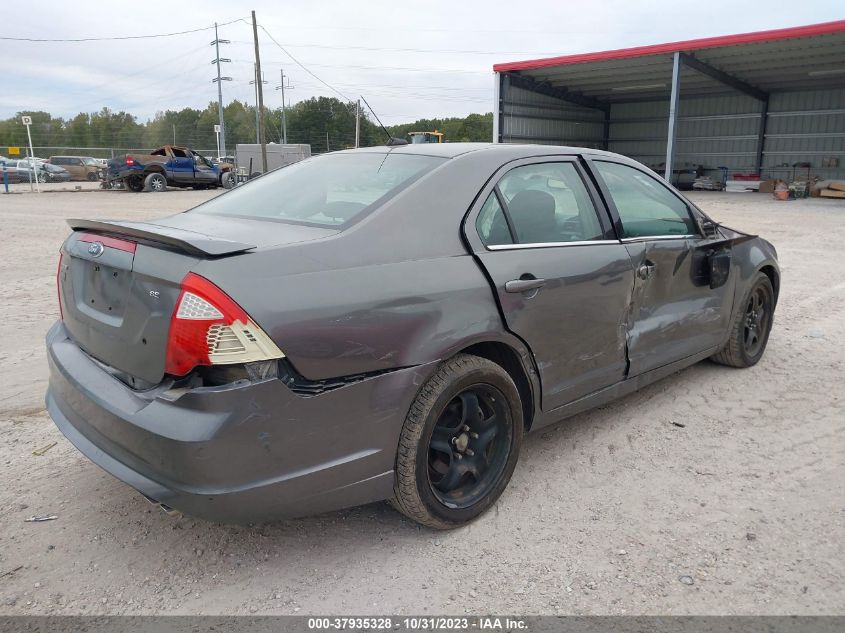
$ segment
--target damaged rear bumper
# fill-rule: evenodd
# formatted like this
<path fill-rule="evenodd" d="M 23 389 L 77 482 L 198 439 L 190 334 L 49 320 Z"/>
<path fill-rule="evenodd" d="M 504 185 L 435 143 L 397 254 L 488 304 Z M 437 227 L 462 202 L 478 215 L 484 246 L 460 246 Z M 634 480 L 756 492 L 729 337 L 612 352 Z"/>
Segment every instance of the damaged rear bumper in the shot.
<path fill-rule="evenodd" d="M 245 523 L 313 514 L 386 499 L 392 494 L 395 456 L 402 424 L 418 388 L 430 369 L 428 365 L 398 370 L 314 396 L 296 395 L 277 378 L 254 382 L 244 380 L 218 387 L 204 387 L 177 392 L 158 389 L 137 393 L 109 374 L 70 340 L 62 323 L 55 324 L 47 336 L 50 381 L 46 399 L 48 411 L 61 432 L 94 463 L 155 501 L 197 517 L 229 523 Z"/>

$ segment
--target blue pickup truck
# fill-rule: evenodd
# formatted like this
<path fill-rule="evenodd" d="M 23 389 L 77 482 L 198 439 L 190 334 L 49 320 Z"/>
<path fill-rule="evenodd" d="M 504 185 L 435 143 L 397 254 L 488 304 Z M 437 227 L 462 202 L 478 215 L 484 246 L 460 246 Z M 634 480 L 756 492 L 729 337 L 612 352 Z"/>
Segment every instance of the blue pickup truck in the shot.
<path fill-rule="evenodd" d="M 128 191 L 139 192 L 145 191 L 158 192 L 163 191 L 168 187 L 203 189 L 219 187 L 230 188 L 235 185 L 235 177 L 232 165 L 225 163 L 214 165 L 205 157 L 188 148 L 170 145 L 165 145 L 148 154 L 126 154 L 109 160 L 104 182 L 105 188 L 110 188 L 117 183 L 121 183 Z"/>

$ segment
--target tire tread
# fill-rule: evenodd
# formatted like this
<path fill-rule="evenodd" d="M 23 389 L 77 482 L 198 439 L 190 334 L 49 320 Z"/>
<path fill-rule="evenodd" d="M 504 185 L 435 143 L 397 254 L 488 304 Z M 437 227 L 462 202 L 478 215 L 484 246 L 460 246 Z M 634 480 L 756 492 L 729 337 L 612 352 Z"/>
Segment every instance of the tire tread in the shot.
<path fill-rule="evenodd" d="M 394 493 L 390 502 L 397 510 L 411 519 L 428 527 L 442 530 L 455 528 L 456 524 L 445 521 L 431 513 L 417 491 L 416 472 L 416 460 L 417 448 L 431 410 L 440 394 L 456 379 L 474 369 L 492 371 L 508 375 L 500 366 L 484 358 L 467 354 L 459 354 L 442 364 L 434 374 L 423 386 L 418 393 L 406 417 L 400 437 L 396 462 L 396 476 L 394 480 Z"/>
<path fill-rule="evenodd" d="M 754 364 L 748 362 L 742 349 L 742 333 L 745 314 L 745 307 L 753 290 L 762 282 L 772 285 L 766 273 L 759 272 L 743 297 L 734 315 L 730 331 L 730 337 L 722 349 L 710 357 L 712 361 L 723 365 L 740 368 L 746 368 Z"/>

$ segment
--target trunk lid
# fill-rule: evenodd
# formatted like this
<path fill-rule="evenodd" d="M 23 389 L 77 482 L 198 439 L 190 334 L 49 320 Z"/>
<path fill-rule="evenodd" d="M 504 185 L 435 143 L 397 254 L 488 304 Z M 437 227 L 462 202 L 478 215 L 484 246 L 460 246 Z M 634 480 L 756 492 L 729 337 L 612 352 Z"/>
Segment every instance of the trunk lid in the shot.
<path fill-rule="evenodd" d="M 73 340 L 115 376 L 136 389 L 148 388 L 160 383 L 164 376 L 170 322 L 180 294 L 182 280 L 201 260 L 231 257 L 248 257 L 250 251 L 260 246 L 291 244 L 332 235 L 334 230 L 228 218 L 214 218 L 181 214 L 149 223 L 68 220 L 74 232 L 63 245 L 58 284 L 64 324 Z"/>

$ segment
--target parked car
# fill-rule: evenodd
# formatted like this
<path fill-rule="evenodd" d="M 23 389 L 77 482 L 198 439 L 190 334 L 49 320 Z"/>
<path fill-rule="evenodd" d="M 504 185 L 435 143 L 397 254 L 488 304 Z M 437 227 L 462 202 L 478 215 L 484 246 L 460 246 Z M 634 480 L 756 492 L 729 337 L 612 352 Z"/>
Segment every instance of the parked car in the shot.
<path fill-rule="evenodd" d="M 9 182 L 35 182 L 37 173 L 39 182 L 45 181 L 45 177 L 43 173 L 42 163 L 36 163 L 30 159 L 22 159 L 18 160 L 10 160 L 2 161 L 0 168 L 5 168 L 9 175 Z M 38 168 L 33 167 L 33 164 L 39 165 Z M 2 177 L 2 173 L 0 173 L 0 178 Z"/>
<path fill-rule="evenodd" d="M 49 163 L 45 163 L 39 171 L 39 180 L 46 182 L 67 182 L 71 180 L 71 176 L 70 172 L 60 166 Z"/>
<path fill-rule="evenodd" d="M 7 159 L 5 160 L 0 160 L 0 185 L 2 185 L 5 178 L 9 184 L 22 182 L 26 178 L 28 181 L 28 171 L 20 172 L 17 167 L 17 161 L 11 161 Z"/>
<path fill-rule="evenodd" d="M 76 156 L 50 156 L 49 163 L 59 166 L 65 169 L 70 173 L 73 180 L 92 181 L 98 181 L 101 177 L 102 168 L 96 160 L 90 157 Z"/>
<path fill-rule="evenodd" d="M 389 499 L 397 509 L 424 525 L 445 529 L 465 524 L 490 507 L 507 485 L 519 456 L 523 434 L 619 397 L 707 358 L 732 367 L 751 367 L 763 357 L 781 283 L 775 248 L 767 240 L 721 226 L 643 165 L 619 155 L 585 148 L 455 143 L 360 149 L 315 157 L 272 172 L 183 213 L 142 223 L 69 220 L 72 231 L 61 250 L 57 281 L 62 317 L 46 336 L 51 375 L 46 407 L 58 427 L 88 458 L 164 507 L 213 520 L 243 522 L 294 516 Z"/>
<path fill-rule="evenodd" d="M 107 183 L 122 183 L 126 189 L 135 192 L 149 191 L 154 192 L 164 191 L 168 187 L 203 189 L 220 187 L 231 188 L 235 183 L 232 165 L 226 163 L 214 164 L 208 159 L 191 149 L 184 147 L 166 145 L 152 151 L 149 155 L 133 154 L 123 155 L 110 160 L 106 179 Z"/>

